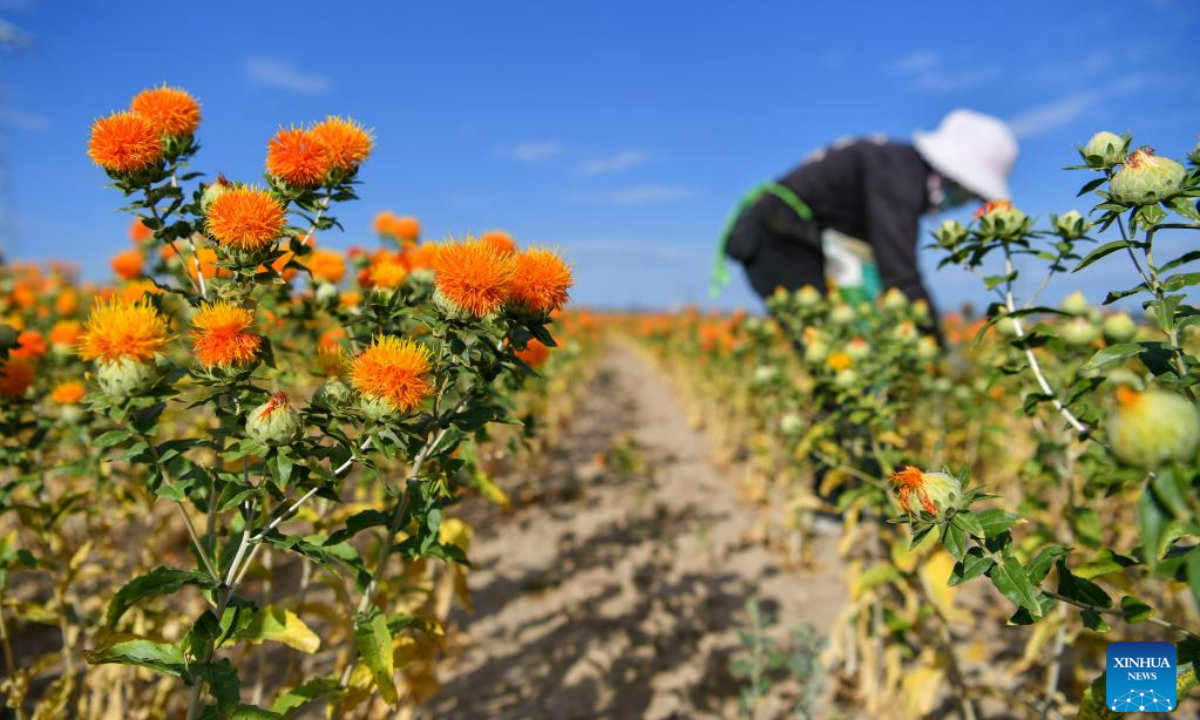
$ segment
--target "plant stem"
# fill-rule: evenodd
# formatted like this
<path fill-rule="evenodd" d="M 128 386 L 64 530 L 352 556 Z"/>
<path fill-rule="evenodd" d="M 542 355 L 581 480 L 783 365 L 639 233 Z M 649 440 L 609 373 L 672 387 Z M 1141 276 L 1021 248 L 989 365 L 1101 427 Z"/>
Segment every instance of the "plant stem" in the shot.
<path fill-rule="evenodd" d="M 1092 611 L 1099 614 L 1120 617 L 1124 618 L 1124 614 L 1121 610 L 1112 608 L 1104 608 L 1073 599 L 1050 590 L 1038 587 L 1039 591 L 1055 599 L 1082 609 Z M 1160 626 L 1195 639 L 1200 639 L 1200 635 L 1179 625 L 1158 617 L 1149 617 L 1146 621 Z"/>

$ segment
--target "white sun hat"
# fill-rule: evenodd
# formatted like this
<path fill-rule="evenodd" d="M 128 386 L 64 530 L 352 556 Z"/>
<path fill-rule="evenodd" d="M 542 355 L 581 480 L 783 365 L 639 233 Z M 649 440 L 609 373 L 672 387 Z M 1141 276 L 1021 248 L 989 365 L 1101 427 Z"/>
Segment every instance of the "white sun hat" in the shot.
<path fill-rule="evenodd" d="M 935 131 L 917 131 L 913 137 L 913 145 L 924 159 L 940 174 L 986 200 L 1010 199 L 1008 180 L 1018 153 L 1018 145 L 1014 134 L 1004 122 L 994 117 L 966 109 L 957 109 L 947 114 Z"/>

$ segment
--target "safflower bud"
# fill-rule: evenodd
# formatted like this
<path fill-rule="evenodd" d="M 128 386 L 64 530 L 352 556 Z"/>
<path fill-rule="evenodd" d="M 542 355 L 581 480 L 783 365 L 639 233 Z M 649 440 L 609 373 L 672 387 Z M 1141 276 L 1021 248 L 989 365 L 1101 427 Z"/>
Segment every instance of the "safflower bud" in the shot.
<path fill-rule="evenodd" d="M 829 314 L 829 318 L 830 322 L 840 325 L 845 325 L 854 321 L 855 317 L 855 312 L 853 308 L 847 304 L 842 303 L 834 306 Z"/>
<path fill-rule="evenodd" d="M 219 175 L 213 183 L 206 185 L 201 197 L 201 206 L 203 211 L 207 214 L 210 205 L 217 199 L 233 188 L 233 186 L 223 175 Z"/>
<path fill-rule="evenodd" d="M 1061 309 L 1065 312 L 1072 315 L 1088 315 L 1091 308 L 1085 295 L 1080 291 L 1075 291 L 1066 297 L 1061 304 Z"/>
<path fill-rule="evenodd" d="M 1002 239 L 1014 239 L 1028 232 L 1031 222 L 1025 213 L 1013 206 L 1010 201 L 1001 200 L 988 202 L 977 212 L 976 216 L 980 223 L 980 232 L 986 235 Z"/>
<path fill-rule="evenodd" d="M 1117 388 L 1117 408 L 1109 420 L 1107 430 L 1109 444 L 1115 456 L 1126 464 L 1151 470 L 1169 461 L 1189 462 L 1194 458 L 1200 437 L 1200 417 L 1195 406 L 1182 395 L 1162 390 L 1137 391 L 1127 386 Z"/>
<path fill-rule="evenodd" d="M 943 472 L 924 473 L 918 467 L 908 466 L 894 474 L 890 477 L 896 488 L 898 504 L 908 515 L 916 515 L 922 510 L 940 519 L 948 509 L 957 508 L 962 499 L 962 486 L 960 481 L 953 476 Z M 914 509 L 912 501 L 915 497 L 920 507 Z"/>
<path fill-rule="evenodd" d="M 1086 316 L 1076 316 L 1063 326 L 1061 333 L 1063 340 L 1069 345 L 1079 347 L 1089 345 L 1095 341 L 1099 334 L 1099 330 Z"/>
<path fill-rule="evenodd" d="M 898 289 L 893 287 L 888 289 L 881 298 L 881 305 L 884 309 L 892 311 L 898 311 L 904 309 L 908 303 L 907 297 Z"/>
<path fill-rule="evenodd" d="M 853 369 L 847 368 L 838 371 L 834 378 L 835 385 L 844 389 L 848 389 L 854 386 L 858 379 L 857 373 Z"/>
<path fill-rule="evenodd" d="M 935 339 L 929 336 L 922 336 L 918 341 L 916 353 L 918 358 L 924 361 L 931 361 L 937 358 L 939 352 L 939 348 Z"/>
<path fill-rule="evenodd" d="M 292 406 L 288 394 L 279 391 L 265 403 L 250 411 L 246 423 L 247 436 L 256 441 L 271 446 L 287 445 L 299 438 L 304 428 L 300 416 Z"/>
<path fill-rule="evenodd" d="M 867 358 L 871 352 L 870 344 L 862 338 L 855 337 L 847 345 L 845 353 L 854 361 L 861 361 Z"/>
<path fill-rule="evenodd" d="M 753 380 L 755 385 L 764 385 L 769 383 L 776 379 L 779 373 L 777 367 L 766 365 L 760 365 L 755 370 Z"/>
<path fill-rule="evenodd" d="M 1189 158 L 1194 165 L 1200 165 L 1200 142 L 1198 142 L 1189 153 Z"/>
<path fill-rule="evenodd" d="M 328 409 L 334 409 L 346 406 L 353 397 L 353 392 L 350 387 L 340 380 L 335 378 L 324 382 L 314 394 L 313 401 L 317 406 Z"/>
<path fill-rule="evenodd" d="M 142 363 L 127 357 L 100 363 L 96 379 L 101 389 L 110 399 L 121 400 L 142 394 L 153 385 L 158 376 L 157 367 L 152 363 Z"/>
<path fill-rule="evenodd" d="M 784 415 L 780 420 L 780 432 L 786 436 L 795 436 L 800 434 L 803 430 L 804 424 L 802 419 L 799 414 L 791 412 Z"/>
<path fill-rule="evenodd" d="M 1084 217 L 1075 209 L 1061 215 L 1056 216 L 1052 216 L 1052 223 L 1057 234 L 1065 240 L 1075 240 L 1083 237 L 1091 226 L 1090 222 L 1086 221 Z"/>
<path fill-rule="evenodd" d="M 1136 324 L 1129 315 L 1123 312 L 1118 312 L 1105 318 L 1103 325 L 1103 332 L 1105 336 L 1109 341 L 1118 343 L 1130 341 L 1136 334 L 1137 329 Z"/>
<path fill-rule="evenodd" d="M 796 291 L 795 298 L 799 307 L 808 308 L 818 305 L 822 299 L 821 293 L 812 285 L 805 285 Z"/>
<path fill-rule="evenodd" d="M 1125 139 L 1109 131 L 1101 131 L 1092 136 L 1081 152 L 1085 160 L 1090 167 L 1098 169 L 1108 168 L 1123 162 L 1127 143 Z"/>
<path fill-rule="evenodd" d="M 955 220 L 945 220 L 934 233 L 934 236 L 940 246 L 949 249 L 953 249 L 966 238 L 967 230 L 961 223 Z"/>
<path fill-rule="evenodd" d="M 1181 192 L 1186 174 L 1185 168 L 1177 162 L 1168 158 L 1156 156 L 1150 148 L 1143 148 L 1134 152 L 1111 180 L 1110 187 L 1114 201 L 1132 205 L 1143 205 L 1152 204 L 1173 198 Z"/>

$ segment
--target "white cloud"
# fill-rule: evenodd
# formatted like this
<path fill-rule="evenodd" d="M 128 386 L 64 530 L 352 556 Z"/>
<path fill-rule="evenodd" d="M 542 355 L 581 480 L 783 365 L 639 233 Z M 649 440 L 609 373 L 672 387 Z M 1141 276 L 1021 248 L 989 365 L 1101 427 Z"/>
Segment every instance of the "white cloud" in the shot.
<path fill-rule="evenodd" d="M 936 67 L 924 71 L 917 75 L 915 82 L 917 88 L 926 91 L 940 93 L 948 93 L 967 89 L 981 85 L 1000 76 L 1001 68 L 996 64 L 972 68 L 966 68 L 959 70 L 952 70 Z"/>
<path fill-rule="evenodd" d="M 691 189 L 677 186 L 665 185 L 642 185 L 608 191 L 587 194 L 578 196 L 583 202 L 595 202 L 625 206 L 661 204 L 679 201 L 693 197 L 696 193 Z"/>
<path fill-rule="evenodd" d="M 0 122 L 13 128 L 31 132 L 46 132 L 49 128 L 49 120 L 42 116 L 12 108 L 0 110 Z"/>
<path fill-rule="evenodd" d="M 565 150 L 565 146 L 560 142 L 552 140 L 543 140 L 541 141 L 525 141 L 509 147 L 499 149 L 498 153 L 502 156 L 510 158 L 523 163 L 531 163 L 546 160 L 559 155 Z"/>
<path fill-rule="evenodd" d="M 1031 109 L 1009 120 L 1009 126 L 1017 136 L 1023 138 L 1032 137 L 1071 123 L 1093 106 L 1103 97 L 1102 93 L 1094 91 L 1083 91 L 1069 94 L 1057 100 Z"/>
<path fill-rule="evenodd" d="M 331 84 L 328 78 L 318 74 L 302 72 L 294 67 L 290 62 L 275 58 L 257 57 L 248 59 L 244 66 L 244 72 L 254 82 L 306 94 L 318 94 L 330 90 Z"/>
<path fill-rule="evenodd" d="M 625 149 L 611 156 L 596 158 L 587 161 L 579 168 L 584 175 L 594 175 L 618 172 L 635 166 L 649 162 L 654 158 L 650 153 L 642 150 L 632 149 Z"/>
<path fill-rule="evenodd" d="M 938 64 L 940 57 L 938 53 L 931 51 L 914 51 L 895 60 L 888 68 L 893 71 L 907 73 L 916 73 L 928 70 Z"/>
<path fill-rule="evenodd" d="M 1009 124 L 1014 133 L 1023 138 L 1037 136 L 1067 125 L 1084 116 L 1105 99 L 1135 92 L 1145 86 L 1145 79 L 1138 76 L 1126 76 L 1119 79 L 1107 88 L 1099 90 L 1073 92 L 1043 105 L 1034 107 L 1010 119 Z"/>

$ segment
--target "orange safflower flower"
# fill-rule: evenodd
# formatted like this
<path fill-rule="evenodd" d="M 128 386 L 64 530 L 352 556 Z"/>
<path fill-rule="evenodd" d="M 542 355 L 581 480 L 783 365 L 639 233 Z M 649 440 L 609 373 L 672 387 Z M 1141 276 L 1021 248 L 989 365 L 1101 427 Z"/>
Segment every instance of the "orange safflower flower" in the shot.
<path fill-rule="evenodd" d="M 0 360 L 0 398 L 11 399 L 16 399 L 22 396 L 33 383 L 34 379 L 34 368 L 30 361 L 26 359 L 10 357 L 6 360 Z"/>
<path fill-rule="evenodd" d="M 255 359 L 263 340 L 261 336 L 245 331 L 254 324 L 253 313 L 227 301 L 215 301 L 203 306 L 192 321 L 194 341 L 192 351 L 198 363 L 205 368 L 226 368 L 247 364 Z"/>
<path fill-rule="evenodd" d="M 96 120 L 92 126 L 87 153 L 94 163 L 112 172 L 127 173 L 146 169 L 158 163 L 163 155 L 161 136 L 151 123 L 142 117 L 129 112 L 117 112 L 107 117 Z"/>
<path fill-rule="evenodd" d="M 977 220 L 997 210 L 1007 210 L 1013 208 L 1013 203 L 1008 200 L 995 200 L 987 202 L 976 210 L 973 217 Z"/>
<path fill-rule="evenodd" d="M 328 174 L 330 167 L 330 157 L 313 132 L 301 129 L 282 129 L 269 141 L 266 165 L 268 173 L 294 186 L 301 187 L 312 187 L 322 184 Z"/>
<path fill-rule="evenodd" d="M 26 330 L 18 334 L 17 341 L 17 347 L 10 350 L 10 356 L 17 358 L 34 359 L 45 355 L 48 350 L 47 344 L 41 333 L 35 330 Z"/>
<path fill-rule="evenodd" d="M 549 357 L 551 349 L 536 339 L 531 339 L 526 346 L 526 348 L 515 353 L 518 358 L 524 363 L 531 368 L 537 368 L 544 364 Z"/>
<path fill-rule="evenodd" d="M 516 251 L 516 243 L 509 233 L 499 230 L 492 230 L 484 233 L 481 237 L 481 241 L 491 245 L 501 252 L 510 253 Z"/>
<path fill-rule="evenodd" d="M 77 344 L 82 332 L 82 326 L 80 322 L 73 320 L 59 320 L 51 329 L 49 333 L 49 337 L 51 344 L 57 347 L 73 347 Z"/>
<path fill-rule="evenodd" d="M 251 187 L 237 187 L 223 193 L 208 206 L 207 229 L 220 244 L 240 250 L 255 252 L 266 248 L 282 235 L 286 223 L 285 210 L 282 204 L 266 191 Z"/>
<path fill-rule="evenodd" d="M 161 294 L 163 291 L 150 280 L 146 279 L 140 279 L 128 282 L 120 289 L 119 296 L 127 303 L 134 303 L 138 301 L 148 294 Z"/>
<path fill-rule="evenodd" d="M 29 309 L 38 303 L 38 293 L 34 286 L 26 282 L 18 282 L 14 287 L 11 296 L 13 303 L 23 309 Z"/>
<path fill-rule="evenodd" d="M 373 222 L 373 229 L 376 234 L 381 236 L 390 235 L 392 225 L 397 217 L 390 211 L 385 210 L 377 214 Z"/>
<path fill-rule="evenodd" d="M 406 254 L 406 258 L 410 268 L 414 270 L 432 268 L 434 260 L 439 250 L 439 245 L 435 243 L 425 243 L 411 248 Z"/>
<path fill-rule="evenodd" d="M 311 131 L 315 138 L 326 150 L 331 169 L 342 171 L 355 170 L 369 155 L 373 147 L 373 140 L 370 132 L 352 119 L 330 116 L 322 122 L 314 126 Z"/>
<path fill-rule="evenodd" d="M 153 231 L 148 227 L 144 223 L 141 218 L 135 218 L 130 225 L 128 233 L 130 240 L 136 244 L 140 244 L 153 236 Z"/>
<path fill-rule="evenodd" d="M 53 402 L 62 405 L 70 405 L 79 403 L 87 393 L 82 382 L 75 380 L 63 382 L 56 386 L 52 392 L 50 397 Z"/>
<path fill-rule="evenodd" d="M 829 354 L 826 360 L 826 365 L 835 372 L 839 372 L 850 368 L 853 364 L 853 360 L 847 353 L 841 352 L 834 352 Z"/>
<path fill-rule="evenodd" d="M 334 344 L 332 345 L 319 345 L 316 363 L 319 370 L 327 376 L 338 377 L 344 374 L 350 364 L 341 345 Z"/>
<path fill-rule="evenodd" d="M 354 359 L 351 370 L 351 380 L 356 389 L 369 399 L 383 401 L 396 411 L 406 412 L 414 408 L 432 392 L 427 377 L 430 369 L 428 348 L 416 342 L 391 336 L 377 336 L 370 347 Z"/>
<path fill-rule="evenodd" d="M 396 288 L 403 284 L 408 275 L 408 271 L 398 259 L 390 258 L 385 258 L 372 263 L 369 269 L 368 284 L 372 287 L 387 290 Z"/>
<path fill-rule="evenodd" d="M 421 229 L 421 225 L 417 218 L 408 216 L 394 218 L 390 225 L 388 234 L 403 242 L 412 243 L 416 243 L 420 237 Z"/>
<path fill-rule="evenodd" d="M 200 105 L 190 94 L 179 88 L 165 86 L 143 90 L 132 100 L 130 108 L 133 113 L 145 119 L 158 134 L 171 136 L 190 136 L 196 131 L 201 119 Z"/>
<path fill-rule="evenodd" d="M 346 263 L 341 253 L 330 250 L 315 250 L 307 257 L 306 264 L 314 279 L 335 284 L 341 281 L 346 272 Z"/>
<path fill-rule="evenodd" d="M 218 256 L 214 248 L 207 246 L 197 248 L 195 255 L 187 258 L 185 263 L 188 273 L 193 280 L 197 280 L 197 259 L 199 262 L 199 272 L 205 279 L 230 277 L 231 270 L 217 266 Z"/>
<path fill-rule="evenodd" d="M 120 278 L 124 280 L 133 280 L 141 276 L 144 258 L 141 252 L 137 248 L 120 252 L 113 256 L 111 263 L 112 268 L 115 274 Z"/>
<path fill-rule="evenodd" d="M 361 293 L 354 291 L 347 291 L 340 294 L 340 307 L 344 309 L 350 309 L 356 307 L 360 304 L 362 297 Z"/>
<path fill-rule="evenodd" d="M 513 278 L 512 297 L 513 303 L 527 310 L 535 312 L 552 312 L 561 308 L 569 299 L 569 290 L 573 283 L 572 273 L 568 265 L 556 251 L 541 247 L 533 247 L 516 255 L 515 270 Z"/>
<path fill-rule="evenodd" d="M 433 261 L 436 287 L 443 297 L 457 307 L 477 317 L 483 317 L 500 309 L 508 300 L 512 291 L 515 267 L 513 256 L 499 252 L 493 247 L 476 240 L 469 240 L 465 242 L 453 242 L 441 245 Z"/>
<path fill-rule="evenodd" d="M 148 363 L 161 352 L 170 338 L 167 321 L 146 299 L 131 304 L 114 298 L 96 303 L 87 321 L 85 331 L 80 341 L 79 353 L 86 360 L 100 360 L 104 362 L 112 362 L 126 358 L 139 363 Z"/>
<path fill-rule="evenodd" d="M 55 310 L 60 315 L 72 315 L 78 310 L 79 306 L 78 294 L 74 290 L 67 288 L 62 291 L 57 297 L 55 301 Z"/>
<path fill-rule="evenodd" d="M 338 327 L 334 327 L 322 334 L 318 341 L 318 348 L 333 348 L 340 347 L 339 341 L 346 338 L 347 335 L 344 329 Z"/>

